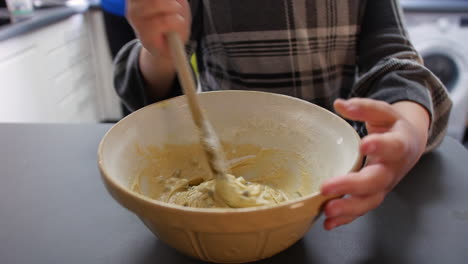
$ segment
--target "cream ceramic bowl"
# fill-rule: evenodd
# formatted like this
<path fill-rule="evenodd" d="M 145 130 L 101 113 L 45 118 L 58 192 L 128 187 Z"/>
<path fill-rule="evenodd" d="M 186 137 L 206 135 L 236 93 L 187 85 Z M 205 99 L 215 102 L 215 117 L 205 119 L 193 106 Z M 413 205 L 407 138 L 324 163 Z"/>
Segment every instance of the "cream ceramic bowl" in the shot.
<path fill-rule="evenodd" d="M 135 153 L 135 145 L 146 146 L 162 146 L 168 143 L 184 144 L 198 142 L 194 124 L 191 120 L 185 97 L 179 97 L 148 106 L 131 114 L 112 127 L 101 141 L 98 152 L 99 166 L 103 180 L 108 191 L 121 205 L 135 213 L 158 238 L 184 254 L 209 262 L 230 263 L 248 262 L 270 257 L 286 249 L 302 238 L 311 227 L 320 213 L 322 205 L 331 198 L 319 194 L 320 185 L 326 179 L 355 170 L 360 166 L 361 158 L 358 149 L 360 139 L 354 129 L 341 118 L 326 110 L 310 103 L 291 97 L 268 93 L 244 91 L 220 91 L 200 94 L 201 103 L 222 140 L 235 144 L 254 144 L 262 147 L 280 149 L 297 153 L 307 161 L 305 167 L 311 175 L 310 194 L 303 197 L 277 206 L 236 209 L 198 209 L 179 206 L 153 200 L 130 189 L 138 168 L 141 167 L 141 160 Z"/>

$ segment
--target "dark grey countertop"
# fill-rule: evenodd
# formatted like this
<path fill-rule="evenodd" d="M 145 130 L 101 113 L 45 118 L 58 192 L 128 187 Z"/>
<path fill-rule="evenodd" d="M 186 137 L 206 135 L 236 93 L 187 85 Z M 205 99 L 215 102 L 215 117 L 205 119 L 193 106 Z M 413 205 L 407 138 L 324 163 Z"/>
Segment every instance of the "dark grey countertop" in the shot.
<path fill-rule="evenodd" d="M 32 16 L 17 22 L 0 26 L 0 41 L 6 40 L 49 25 L 55 23 L 71 16 L 77 13 L 81 13 L 87 11 L 89 6 L 87 5 L 81 5 L 79 6 L 64 6 L 49 8 L 35 10 Z"/>
<path fill-rule="evenodd" d="M 66 125 L 0 124 L 0 264 L 32 263 L 38 264 L 53 263 L 81 264 L 120 263 L 201 263 L 184 256 L 160 242 L 134 215 L 117 204 L 107 192 L 101 181 L 96 162 L 98 144 L 110 125 Z M 468 151 L 460 144 L 448 137 L 436 151 L 425 156 L 398 187 L 391 193 L 380 207 L 351 224 L 331 232 L 324 231 L 322 217 L 302 240 L 287 250 L 262 263 L 465 263 L 468 256 Z"/>

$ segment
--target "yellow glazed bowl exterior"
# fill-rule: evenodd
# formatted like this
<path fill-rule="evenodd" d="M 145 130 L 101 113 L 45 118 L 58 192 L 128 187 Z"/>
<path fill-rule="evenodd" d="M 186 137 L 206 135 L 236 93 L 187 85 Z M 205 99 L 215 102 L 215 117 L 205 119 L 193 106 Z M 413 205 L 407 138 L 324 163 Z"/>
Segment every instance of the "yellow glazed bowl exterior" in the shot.
<path fill-rule="evenodd" d="M 304 236 L 312 226 L 319 215 L 325 202 L 333 197 L 321 196 L 318 191 L 321 182 L 328 178 L 358 169 L 361 164 L 361 156 L 359 152 L 359 137 L 352 127 L 331 112 L 310 103 L 291 97 L 268 93 L 244 91 L 220 91 L 200 94 L 201 102 L 221 139 L 235 143 L 257 143 L 266 147 L 275 147 L 299 152 L 306 158 L 318 161 L 310 166 L 316 169 L 316 192 L 299 199 L 276 206 L 238 209 L 202 209 L 188 208 L 155 201 L 130 190 L 132 168 L 136 162 L 129 150 L 134 143 L 160 145 L 169 142 L 197 142 L 197 138 L 184 97 L 179 97 L 148 106 L 127 116 L 110 129 L 101 142 L 98 152 L 98 162 L 104 184 L 114 199 L 124 207 L 136 214 L 158 238 L 182 253 L 205 261 L 223 263 L 238 263 L 254 261 L 270 257 L 288 248 Z M 224 128 L 243 126 L 246 119 L 254 120 L 255 125 L 236 133 Z M 269 133 L 261 132 L 262 128 Z"/>

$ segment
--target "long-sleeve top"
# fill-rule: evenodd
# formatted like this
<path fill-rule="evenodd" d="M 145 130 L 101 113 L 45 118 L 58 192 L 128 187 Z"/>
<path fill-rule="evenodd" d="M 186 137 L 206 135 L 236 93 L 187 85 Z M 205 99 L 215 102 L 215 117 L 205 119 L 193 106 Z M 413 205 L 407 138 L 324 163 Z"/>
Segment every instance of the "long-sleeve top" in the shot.
<path fill-rule="evenodd" d="M 392 103 L 400 101 L 410 101 L 420 104 L 430 113 L 431 121 L 426 151 L 430 151 L 439 144 L 445 133 L 452 103 L 445 88 L 438 78 L 424 66 L 422 59 L 411 43 L 405 28 L 401 9 L 398 0 L 191 0 L 192 21 L 191 36 L 186 48 L 189 55 L 196 53 L 200 85 L 203 91 L 234 89 L 239 90 L 253 90 L 284 94 L 300 98 L 319 105 L 333 111 L 332 102 L 338 98 L 365 97 Z M 146 91 L 146 84 L 139 67 L 138 58 L 142 45 L 137 39 L 123 47 L 115 61 L 114 85 L 118 94 L 129 109 L 134 110 L 152 103 Z M 168 98 L 182 94 L 181 87 L 176 77 Z M 350 121 L 362 136 L 366 133 L 363 123 Z"/>

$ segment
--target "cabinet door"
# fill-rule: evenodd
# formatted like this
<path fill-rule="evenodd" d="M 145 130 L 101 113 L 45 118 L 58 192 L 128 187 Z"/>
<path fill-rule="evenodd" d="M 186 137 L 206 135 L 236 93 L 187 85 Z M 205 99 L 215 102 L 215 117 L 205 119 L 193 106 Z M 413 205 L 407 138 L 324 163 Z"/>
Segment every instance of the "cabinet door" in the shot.
<path fill-rule="evenodd" d="M 105 29 L 102 12 L 99 10 L 90 10 L 85 15 L 88 29 L 90 30 L 91 42 L 93 58 L 97 73 L 96 75 L 98 88 L 96 89 L 98 102 L 97 106 L 99 115 L 101 120 L 119 120 L 122 116 L 122 112 L 119 99 L 115 91 L 113 83 L 113 63 L 107 41 Z"/>
<path fill-rule="evenodd" d="M 50 113 L 50 103 L 47 92 L 43 91 L 43 85 L 46 78 L 42 59 L 37 46 L 27 35 L 4 42 L 0 42 L 0 121 L 5 122 L 28 122 L 45 121 Z"/>
<path fill-rule="evenodd" d="M 96 80 L 96 71 L 92 56 L 88 30 L 82 14 L 76 14 L 64 20 L 41 29 L 0 43 L 0 78 L 2 82 L 0 86 L 0 121 L 13 122 L 98 122 L 96 92 L 97 87 Z"/>
<path fill-rule="evenodd" d="M 83 14 L 77 14 L 58 23 L 45 28 L 41 31 L 33 35 L 39 44 L 39 48 L 44 57 L 44 60 L 48 61 L 48 76 L 47 80 L 49 92 L 52 96 L 53 103 L 57 113 L 56 120 L 60 122 L 98 122 L 97 103 L 96 96 L 97 92 L 96 71 L 96 66 L 93 61 L 90 40 L 90 34 Z M 39 41 L 45 36 L 49 36 L 46 41 Z"/>

